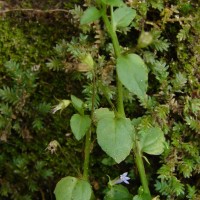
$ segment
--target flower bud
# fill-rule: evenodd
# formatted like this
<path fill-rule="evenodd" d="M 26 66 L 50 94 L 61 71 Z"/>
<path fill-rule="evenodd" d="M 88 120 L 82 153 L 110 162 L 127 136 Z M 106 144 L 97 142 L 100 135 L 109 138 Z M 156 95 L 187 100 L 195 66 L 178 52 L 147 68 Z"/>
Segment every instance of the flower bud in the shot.
<path fill-rule="evenodd" d="M 152 40 L 153 42 L 153 37 L 151 33 L 147 32 L 145 32 L 143 31 L 139 37 L 138 40 L 138 47 L 140 48 L 144 48 L 151 44 Z"/>
<path fill-rule="evenodd" d="M 89 54 L 85 55 L 85 56 L 81 58 L 81 62 L 78 66 L 78 71 L 85 72 L 90 71 L 92 70 L 94 66 L 94 62 L 92 57 L 91 54 Z"/>
<path fill-rule="evenodd" d="M 58 110 L 62 110 L 61 111 L 68 106 L 71 102 L 70 100 L 61 100 L 58 102 L 60 103 L 53 107 L 55 108 L 52 109 L 52 113 L 55 114 Z"/>

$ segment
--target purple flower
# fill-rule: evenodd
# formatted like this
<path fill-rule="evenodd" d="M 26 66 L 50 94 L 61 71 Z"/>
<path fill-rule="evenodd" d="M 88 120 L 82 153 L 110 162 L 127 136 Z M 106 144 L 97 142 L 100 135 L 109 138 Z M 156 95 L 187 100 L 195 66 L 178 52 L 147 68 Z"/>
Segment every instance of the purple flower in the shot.
<path fill-rule="evenodd" d="M 130 180 L 131 179 L 127 176 L 128 174 L 128 172 L 126 172 L 124 173 L 117 178 L 111 181 L 109 181 L 109 183 L 111 186 L 117 184 L 123 183 L 123 182 L 127 184 L 129 184 L 128 180 Z"/>
<path fill-rule="evenodd" d="M 129 184 L 128 180 L 129 180 L 131 179 L 127 176 L 128 174 L 128 172 L 126 172 L 121 175 L 120 176 L 118 180 L 117 179 L 116 184 L 124 182 L 124 183 Z"/>

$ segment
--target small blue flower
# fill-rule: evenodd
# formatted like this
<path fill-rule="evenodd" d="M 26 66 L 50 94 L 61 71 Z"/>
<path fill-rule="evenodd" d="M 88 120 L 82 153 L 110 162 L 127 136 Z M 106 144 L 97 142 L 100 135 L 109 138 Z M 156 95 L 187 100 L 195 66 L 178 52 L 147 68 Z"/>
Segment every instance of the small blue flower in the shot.
<path fill-rule="evenodd" d="M 129 184 L 128 180 L 129 180 L 131 179 L 127 176 L 128 174 L 128 172 L 126 172 L 124 173 L 117 178 L 111 181 L 109 181 L 109 185 L 113 186 L 113 185 L 122 183 L 125 182 L 123 183 Z"/>
<path fill-rule="evenodd" d="M 124 182 L 124 183 L 129 184 L 128 180 L 129 180 L 131 179 L 127 176 L 128 174 L 128 172 L 123 173 L 121 176 L 120 174 L 120 178 L 116 181 L 116 184 Z"/>

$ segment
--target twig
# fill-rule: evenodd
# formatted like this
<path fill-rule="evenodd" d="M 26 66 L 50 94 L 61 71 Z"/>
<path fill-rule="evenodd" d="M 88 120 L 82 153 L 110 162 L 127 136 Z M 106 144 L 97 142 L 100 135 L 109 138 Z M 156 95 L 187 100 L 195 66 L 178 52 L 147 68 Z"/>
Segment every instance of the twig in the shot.
<path fill-rule="evenodd" d="M 156 28 L 159 29 L 161 28 L 156 24 L 156 23 L 148 21 L 145 21 L 146 24 L 151 25 Z"/>
<path fill-rule="evenodd" d="M 42 200 L 45 200 L 45 195 L 42 189 L 40 189 L 40 193 L 41 193 Z"/>
<path fill-rule="evenodd" d="M 168 22 L 172 23 L 177 22 L 182 23 L 180 22 L 185 22 L 194 20 L 196 18 L 189 17 L 187 18 L 182 17 L 178 18 L 170 18 L 164 21 L 157 21 L 157 24 L 153 22 L 149 21 L 145 21 L 146 24 L 151 25 L 156 28 L 160 29 L 161 22 L 163 24 L 166 24 Z"/>
<path fill-rule="evenodd" d="M 21 12 L 29 12 L 44 13 L 49 13 L 58 12 L 62 12 L 69 13 L 69 10 L 63 9 L 52 9 L 48 10 L 34 9 L 25 8 L 25 9 L 18 8 L 16 9 L 10 9 L 2 10 L 1 9 L 0 14 L 4 14 L 7 13 L 20 11 Z"/>
<path fill-rule="evenodd" d="M 168 22 L 173 22 L 171 23 L 176 22 L 187 21 L 191 21 L 195 19 L 191 17 L 188 18 L 182 17 L 178 18 L 170 18 L 165 21 Z"/>

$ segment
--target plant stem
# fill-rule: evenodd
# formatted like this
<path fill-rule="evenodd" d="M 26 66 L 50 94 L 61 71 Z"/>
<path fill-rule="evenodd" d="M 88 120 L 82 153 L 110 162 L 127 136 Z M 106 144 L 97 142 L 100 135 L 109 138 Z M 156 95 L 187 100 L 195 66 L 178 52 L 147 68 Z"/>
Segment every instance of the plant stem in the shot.
<path fill-rule="evenodd" d="M 125 117 L 124 107 L 123 102 L 123 88 L 122 84 L 117 76 L 117 106 L 119 114 L 121 114 L 121 116 Z"/>
<path fill-rule="evenodd" d="M 115 53 L 117 59 L 120 55 L 121 55 L 119 42 L 118 39 L 117 35 L 114 29 L 113 23 L 110 23 L 110 22 L 106 13 L 106 5 L 103 5 L 102 14 L 102 16 L 104 23 L 111 38 Z M 121 116 L 125 117 L 124 107 L 123 102 L 123 88 L 122 84 L 119 79 L 117 74 L 117 108 L 118 112 Z M 111 18 L 112 16 L 112 6 L 111 8 Z M 113 20 L 112 18 L 111 20 Z"/>
<path fill-rule="evenodd" d="M 85 145 L 84 154 L 84 158 L 83 175 L 83 179 L 87 181 L 88 181 L 89 177 L 89 167 L 90 155 L 91 143 L 92 127 L 92 123 L 90 128 L 86 134 Z M 95 111 L 94 105 L 96 90 L 96 80 L 95 76 L 96 76 L 94 71 L 92 72 L 93 74 L 93 80 L 92 84 L 93 84 L 92 94 L 92 98 L 91 115 L 91 120 L 93 124 L 94 113 L 94 109 Z"/>
<path fill-rule="evenodd" d="M 104 23 L 111 38 L 113 44 L 116 57 L 117 59 L 121 54 L 121 52 L 119 43 L 117 35 L 115 30 L 114 23 L 113 13 L 113 9 L 111 6 L 111 23 L 109 20 L 106 11 L 106 5 L 102 5 L 102 16 Z M 146 176 L 143 160 L 137 144 L 136 145 L 135 154 L 135 158 L 140 177 L 144 191 L 148 196 L 150 200 L 151 198 L 151 196 L 150 191 L 148 186 L 148 182 Z M 124 107 L 123 102 L 123 89 L 122 84 L 119 79 L 119 78 L 117 74 L 117 108 L 118 112 L 121 116 L 125 117 Z"/>
<path fill-rule="evenodd" d="M 141 153 L 140 152 L 138 148 L 137 142 L 136 144 L 135 159 L 137 167 L 139 172 L 140 178 L 144 192 L 145 193 L 149 196 L 149 199 L 151 199 L 151 195 L 148 185 L 148 183 L 145 171 L 144 164 Z"/>
<path fill-rule="evenodd" d="M 73 163 L 70 159 L 70 155 L 66 152 L 65 153 L 60 145 L 60 150 L 62 154 L 65 158 L 67 160 L 68 160 L 69 165 L 70 164 L 74 171 L 77 171 L 75 172 L 79 175 L 80 174 L 80 170 L 76 169 L 75 165 Z M 67 153 L 67 157 L 66 155 Z"/>
<path fill-rule="evenodd" d="M 106 90 L 105 91 L 103 84 L 102 87 L 102 91 L 104 95 L 111 107 L 114 112 L 116 112 L 116 109 L 109 96 Z"/>
<path fill-rule="evenodd" d="M 84 159 L 83 174 L 83 179 L 87 181 L 88 181 L 89 173 L 89 163 L 90 155 L 91 139 L 91 127 L 90 129 L 86 134 L 85 144 L 84 155 Z"/>

